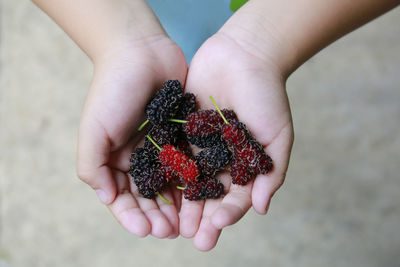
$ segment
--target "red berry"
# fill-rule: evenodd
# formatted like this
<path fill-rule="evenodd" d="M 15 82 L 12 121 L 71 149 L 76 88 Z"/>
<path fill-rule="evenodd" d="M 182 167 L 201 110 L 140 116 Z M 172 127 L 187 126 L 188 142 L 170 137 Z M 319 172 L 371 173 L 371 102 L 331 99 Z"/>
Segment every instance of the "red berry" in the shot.
<path fill-rule="evenodd" d="M 273 167 L 272 159 L 267 155 L 265 156 L 267 157 L 262 157 L 259 162 L 257 166 L 257 172 L 263 174 L 265 174 L 269 172 Z"/>
<path fill-rule="evenodd" d="M 185 130 L 187 134 L 195 136 L 202 135 L 207 135 L 218 132 L 222 129 L 223 125 L 225 124 L 222 118 L 216 110 L 200 110 L 190 114 L 186 119 L 188 121 L 185 126 Z M 229 120 L 236 120 L 236 114 L 231 110 L 224 109 L 222 112 L 225 117 Z"/>
<path fill-rule="evenodd" d="M 233 148 L 237 148 L 243 145 L 247 145 L 248 139 L 249 134 L 247 129 L 243 123 L 239 122 L 233 122 L 229 124 L 225 124 L 222 130 L 222 136 L 223 140 L 227 143 L 229 147 Z"/>
<path fill-rule="evenodd" d="M 188 121 L 185 125 L 184 129 L 188 138 L 189 142 L 193 144 L 202 148 L 209 147 L 213 146 L 220 143 L 221 137 L 220 137 L 222 128 L 226 124 L 222 118 L 216 110 L 200 110 L 191 114 L 185 119 Z M 233 121 L 237 119 L 236 114 L 231 110 L 225 109 L 221 111 L 228 121 Z"/>
<path fill-rule="evenodd" d="M 159 154 L 159 159 L 161 163 L 165 166 L 169 167 L 171 171 L 178 175 L 180 177 L 186 182 L 192 182 L 197 181 L 200 174 L 200 172 L 194 160 L 191 159 L 183 153 L 178 151 L 174 146 L 170 145 L 165 145 L 162 149 Z"/>
<path fill-rule="evenodd" d="M 249 132 L 244 124 L 236 121 L 224 126 L 222 134 L 223 139 L 234 153 L 235 160 L 232 163 L 231 170 L 232 182 L 238 184 L 245 184 L 252 179 L 258 174 L 267 174 L 272 168 L 272 160 L 265 152 L 263 148 Z"/>
<path fill-rule="evenodd" d="M 237 158 L 232 159 L 231 168 L 232 184 L 244 185 L 246 184 L 256 176 L 254 172 L 252 172 L 252 170 L 248 168 L 244 162 Z"/>

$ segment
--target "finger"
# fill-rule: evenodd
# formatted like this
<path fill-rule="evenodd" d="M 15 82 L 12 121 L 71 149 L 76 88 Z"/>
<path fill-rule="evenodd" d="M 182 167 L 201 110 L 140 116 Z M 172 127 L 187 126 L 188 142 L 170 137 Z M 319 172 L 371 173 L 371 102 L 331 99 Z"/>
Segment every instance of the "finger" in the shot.
<path fill-rule="evenodd" d="M 221 200 L 217 199 L 215 200 L 209 199 L 205 201 L 203 213 L 199 228 L 194 238 L 194 244 L 196 248 L 202 251 L 208 251 L 215 247 L 217 243 L 220 234 L 222 230 L 215 227 L 211 220 L 211 215 L 217 208 L 221 204 Z"/>
<path fill-rule="evenodd" d="M 196 201 L 190 201 L 182 198 L 182 202 L 181 209 L 179 215 L 180 224 L 179 229 L 181 235 L 186 238 L 191 238 L 195 235 L 198 230 L 203 210 L 204 204 L 204 200 Z"/>
<path fill-rule="evenodd" d="M 140 237 L 144 237 L 148 235 L 151 230 L 151 226 L 145 215 L 139 207 L 138 203 L 132 195 L 129 189 L 129 179 L 126 174 L 119 171 L 113 171 L 118 190 L 118 194 L 115 200 L 108 206 L 110 210 L 115 217 L 121 224 L 123 227 L 131 233 L 136 235 Z"/>
<path fill-rule="evenodd" d="M 275 192 L 280 188 L 284 181 L 290 157 L 290 154 L 293 142 L 293 132 L 292 125 L 288 124 L 266 149 L 267 154 L 269 154 L 273 160 L 274 166 L 270 173 L 264 175 L 260 175 L 255 179 L 252 194 L 252 201 L 255 211 L 260 214 L 266 214 L 269 206 L 270 201 Z"/>
<path fill-rule="evenodd" d="M 198 232 L 194 238 L 194 244 L 197 249 L 201 251 L 208 251 L 215 247 L 222 230 L 221 229 L 217 229 L 211 222 L 210 218 L 208 217 L 203 219 L 200 225 Z"/>
<path fill-rule="evenodd" d="M 136 186 L 131 181 L 131 191 L 133 195 L 136 199 L 138 203 L 140 208 L 144 213 L 149 221 L 151 225 L 151 234 L 158 238 L 165 238 L 170 235 L 172 231 L 172 227 L 169 222 L 165 215 L 160 211 L 160 208 L 157 203 L 154 199 L 148 199 L 140 196 Z"/>
<path fill-rule="evenodd" d="M 173 195 L 172 197 L 172 193 L 168 190 L 169 191 L 164 191 L 162 192 L 162 196 L 171 202 L 170 204 L 165 203 L 161 198 L 161 197 L 157 196 L 156 199 L 158 205 L 161 211 L 165 216 L 169 222 L 171 226 L 172 227 L 171 232 L 168 238 L 174 238 L 178 237 L 179 233 L 179 219 L 177 210 L 174 201 L 175 201 Z"/>
<path fill-rule="evenodd" d="M 112 176 L 111 169 L 105 165 L 108 159 L 108 154 L 110 146 L 107 135 L 104 131 L 104 128 L 96 121 L 87 121 L 83 119 L 80 126 L 79 133 L 78 158 L 77 170 L 79 178 L 93 188 L 102 202 L 109 204 L 114 200 L 117 190 L 115 182 Z"/>
<path fill-rule="evenodd" d="M 243 216 L 248 210 L 251 206 L 251 197 L 252 183 L 248 183 L 246 186 L 232 184 L 228 193 L 222 200 L 221 203 L 213 213 L 211 217 L 211 221 L 214 226 L 219 229 L 233 224 L 240 220 Z"/>

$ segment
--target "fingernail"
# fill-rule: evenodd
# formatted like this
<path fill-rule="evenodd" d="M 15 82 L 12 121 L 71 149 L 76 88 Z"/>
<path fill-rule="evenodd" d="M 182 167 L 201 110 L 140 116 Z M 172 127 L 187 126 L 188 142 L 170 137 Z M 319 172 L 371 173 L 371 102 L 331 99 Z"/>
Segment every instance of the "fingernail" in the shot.
<path fill-rule="evenodd" d="M 105 192 L 103 190 L 99 189 L 100 190 L 96 190 L 96 193 L 99 198 L 103 203 L 107 203 L 107 196 Z"/>

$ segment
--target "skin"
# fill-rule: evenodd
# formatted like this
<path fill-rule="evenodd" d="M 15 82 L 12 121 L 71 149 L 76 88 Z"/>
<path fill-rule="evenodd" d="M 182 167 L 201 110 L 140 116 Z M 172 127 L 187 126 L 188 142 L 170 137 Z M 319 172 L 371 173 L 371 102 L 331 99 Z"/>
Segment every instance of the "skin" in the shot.
<path fill-rule="evenodd" d="M 94 63 L 94 74 L 79 126 L 78 176 L 95 190 L 99 197 L 125 229 L 141 238 L 150 234 L 159 238 L 174 238 L 180 235 L 194 239 L 194 246 L 203 252 L 212 249 L 216 244 L 223 228 L 236 222 L 252 207 L 261 215 L 267 212 L 271 198 L 284 181 L 293 141 L 293 129 L 290 110 L 285 88 L 286 79 L 296 68 L 321 49 L 345 34 L 398 5 L 398 0 L 323 1 L 313 0 L 290 1 L 254 0 L 250 1 L 234 14 L 220 30 L 203 44 L 193 59 L 189 71 L 181 49 L 167 35 L 151 10 L 143 0 L 85 0 L 35 0 L 34 2 L 58 23 L 85 52 Z M 229 174 L 223 173 L 218 177 L 225 185 L 226 195 L 222 199 L 193 202 L 183 200 L 180 191 L 172 188 L 162 193 L 173 205 L 167 205 L 158 197 L 154 200 L 142 199 L 127 173 L 129 169 L 129 155 L 143 140 L 143 135 L 135 130 L 144 120 L 144 107 L 164 80 L 177 79 L 186 86 L 186 90 L 196 94 L 201 108 L 213 108 L 209 95 L 213 96 L 221 108 L 229 107 L 235 110 L 240 120 L 244 122 L 274 161 L 274 169 L 268 175 L 258 175 L 255 180 L 244 186 L 230 185 Z"/>

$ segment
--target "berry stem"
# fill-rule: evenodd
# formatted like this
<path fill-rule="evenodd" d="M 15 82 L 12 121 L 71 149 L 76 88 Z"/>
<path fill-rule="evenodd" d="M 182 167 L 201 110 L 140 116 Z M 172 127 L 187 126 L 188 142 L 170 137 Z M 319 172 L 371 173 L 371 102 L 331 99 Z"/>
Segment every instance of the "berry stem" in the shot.
<path fill-rule="evenodd" d="M 161 152 L 162 148 L 148 135 L 145 136 L 148 138 Z"/>
<path fill-rule="evenodd" d="M 229 123 L 226 119 L 224 115 L 222 113 L 220 109 L 215 101 L 212 96 L 209 96 L 209 97 L 213 103 L 216 108 L 218 112 L 221 116 L 225 123 L 225 124 L 229 124 Z"/>
<path fill-rule="evenodd" d="M 172 118 L 167 120 L 171 122 L 183 123 L 187 123 L 189 121 L 185 120 L 175 119 Z"/>
<path fill-rule="evenodd" d="M 157 197 L 158 195 L 163 201 L 164 202 L 167 204 L 171 204 L 172 203 L 159 193 L 157 193 Z"/>
<path fill-rule="evenodd" d="M 142 123 L 138 129 L 138 131 L 141 131 L 149 121 L 150 120 L 146 120 L 146 121 Z"/>
<path fill-rule="evenodd" d="M 185 190 L 186 188 L 185 187 L 177 186 L 175 187 L 180 190 Z"/>

